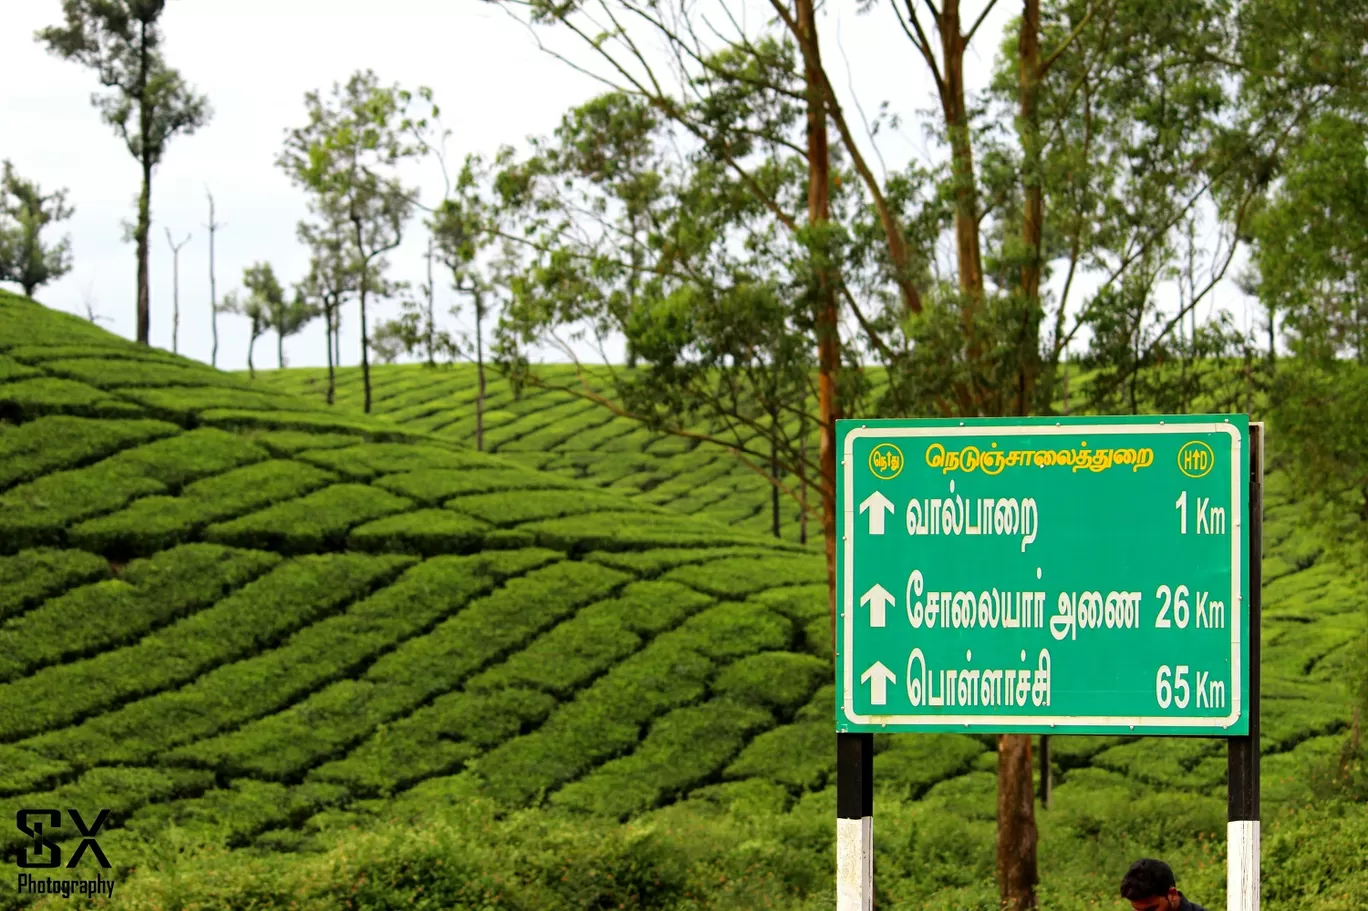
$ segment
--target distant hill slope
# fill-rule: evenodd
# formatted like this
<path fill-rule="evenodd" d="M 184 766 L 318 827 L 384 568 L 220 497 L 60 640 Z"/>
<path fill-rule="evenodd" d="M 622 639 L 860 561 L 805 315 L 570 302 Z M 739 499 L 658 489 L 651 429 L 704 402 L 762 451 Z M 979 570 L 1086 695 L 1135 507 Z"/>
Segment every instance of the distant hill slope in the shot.
<path fill-rule="evenodd" d="M 752 521 L 718 524 L 493 455 L 474 452 L 435 428 L 358 415 L 114 337 L 84 321 L 0 292 L 0 791 L 4 813 L 38 805 L 111 809 L 110 835 L 100 839 L 112 859 L 138 857 L 139 839 L 175 826 L 189 840 L 287 850 L 326 844 L 332 828 L 477 792 L 508 808 L 527 806 L 616 818 L 703 808 L 821 806 L 832 801 L 832 673 L 823 560 L 811 551 L 764 536 Z M 1291 522 L 1296 511 L 1274 480 L 1268 498 L 1265 612 L 1265 799 L 1272 805 L 1307 795 L 1306 768 L 1338 747 L 1365 592 L 1359 580 L 1318 559 L 1319 546 Z M 1219 820 L 1226 761 L 1218 741 L 1060 738 L 1055 747 L 1059 805 L 1085 811 L 1154 794 L 1185 794 Z M 975 827 L 993 810 L 991 737 L 879 737 L 876 778 L 883 800 L 938 800 Z M 590 415 L 565 405 L 506 422 L 506 443 L 577 436 Z M 711 456 L 701 453 L 670 463 L 681 477 L 705 477 Z M 29 840 L 12 828 L 0 840 L 7 858 Z"/>
<path fill-rule="evenodd" d="M 673 512 L 694 515 L 760 534 L 773 535 L 772 486 L 766 478 L 721 447 L 690 438 L 653 433 L 634 420 L 615 415 L 594 402 L 560 390 L 529 387 L 516 397 L 508 382 L 489 369 L 485 409 L 485 449 L 516 462 L 609 489 L 643 503 L 668 507 Z M 431 369 L 421 365 L 384 365 L 372 368 L 372 414 L 402 429 L 423 432 L 474 447 L 477 376 L 474 365 L 458 364 Z M 314 368 L 258 371 L 258 382 L 273 390 L 295 393 L 314 402 L 324 400 L 327 371 Z M 350 414 L 361 413 L 363 386 L 359 367 L 337 371 L 336 407 Z M 801 538 L 798 502 L 785 494 L 780 501 L 780 538 L 796 542 Z M 538 367 L 540 374 L 569 385 L 578 383 L 571 367 Z M 809 521 L 808 539 L 820 545 L 820 521 Z M 782 477 L 783 484 L 797 491 L 796 478 Z M 787 431 L 796 438 L 799 428 L 795 419 Z M 810 459 L 817 460 L 815 433 Z M 749 443 L 751 436 L 741 427 L 741 438 Z M 594 370 L 585 373 L 592 382 Z"/>

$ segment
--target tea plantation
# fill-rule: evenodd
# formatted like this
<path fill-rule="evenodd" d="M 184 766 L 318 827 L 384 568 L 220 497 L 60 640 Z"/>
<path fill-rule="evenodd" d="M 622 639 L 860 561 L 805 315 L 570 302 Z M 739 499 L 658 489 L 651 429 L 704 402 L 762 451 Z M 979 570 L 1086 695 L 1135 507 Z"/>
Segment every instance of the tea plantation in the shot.
<path fill-rule="evenodd" d="M 112 902 L 46 897 L 39 908 L 831 908 L 835 809 L 830 634 L 823 561 L 813 546 L 770 537 L 766 482 L 725 454 L 654 436 L 564 394 L 491 387 L 487 454 L 470 448 L 472 370 L 377 369 L 375 416 L 358 413 L 354 375 L 345 371 L 338 407 L 321 403 L 315 370 L 253 380 L 119 339 L 83 321 L 0 292 L 0 795 L 6 820 L 25 807 L 111 810 L 99 841 L 118 884 Z M 1331 564 L 1273 473 L 1266 506 L 1263 764 L 1265 907 L 1340 910 L 1368 908 L 1368 813 L 1362 803 L 1327 796 L 1365 657 L 1363 573 Z M 1225 746 L 1208 739 L 1055 738 L 1054 805 L 1039 810 L 1042 908 L 1112 908 L 1119 874 L 1132 857 L 1157 852 L 1174 864 L 1184 890 L 1211 909 L 1224 905 Z M 993 908 L 994 751 L 989 737 L 930 735 L 875 738 L 880 908 Z M 7 864 L 33 840 L 10 826 L 0 838 Z M 0 908 L 30 903 L 6 884 Z"/>

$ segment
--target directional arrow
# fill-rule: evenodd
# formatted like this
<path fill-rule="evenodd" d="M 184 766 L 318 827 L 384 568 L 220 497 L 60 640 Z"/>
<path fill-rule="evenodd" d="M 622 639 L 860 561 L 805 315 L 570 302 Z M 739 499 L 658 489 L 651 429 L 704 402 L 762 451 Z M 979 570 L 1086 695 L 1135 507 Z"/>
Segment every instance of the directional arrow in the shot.
<path fill-rule="evenodd" d="M 896 683 L 896 675 L 881 663 L 876 661 L 860 678 L 861 683 L 868 681 L 871 685 L 871 703 L 877 706 L 884 705 L 886 701 L 886 689 L 887 683 Z"/>
<path fill-rule="evenodd" d="M 859 511 L 863 513 L 869 511 L 869 535 L 883 535 L 885 524 L 885 511 L 892 513 L 895 508 L 892 502 L 887 499 L 882 493 L 876 490 L 860 504 Z"/>
<path fill-rule="evenodd" d="M 885 606 L 896 602 L 896 598 L 879 584 L 875 584 L 872 588 L 863 595 L 860 601 L 861 607 L 868 603 L 870 607 L 870 627 L 885 627 Z"/>

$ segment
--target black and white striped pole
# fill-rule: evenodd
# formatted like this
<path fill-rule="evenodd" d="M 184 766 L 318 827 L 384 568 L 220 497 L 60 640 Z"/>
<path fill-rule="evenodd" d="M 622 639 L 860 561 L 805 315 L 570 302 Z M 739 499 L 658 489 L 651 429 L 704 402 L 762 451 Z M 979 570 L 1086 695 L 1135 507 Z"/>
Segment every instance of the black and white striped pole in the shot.
<path fill-rule="evenodd" d="M 837 911 L 870 911 L 873 907 L 873 854 L 872 831 L 873 801 L 873 735 L 868 733 L 837 733 Z"/>
<path fill-rule="evenodd" d="M 1260 904 L 1260 738 L 1261 576 L 1264 451 L 1264 424 L 1250 423 L 1250 458 L 1249 513 L 1246 524 L 1249 546 L 1248 641 L 1245 653 L 1249 661 L 1248 732 L 1246 736 L 1228 738 L 1228 818 L 1227 911 L 1258 911 Z"/>

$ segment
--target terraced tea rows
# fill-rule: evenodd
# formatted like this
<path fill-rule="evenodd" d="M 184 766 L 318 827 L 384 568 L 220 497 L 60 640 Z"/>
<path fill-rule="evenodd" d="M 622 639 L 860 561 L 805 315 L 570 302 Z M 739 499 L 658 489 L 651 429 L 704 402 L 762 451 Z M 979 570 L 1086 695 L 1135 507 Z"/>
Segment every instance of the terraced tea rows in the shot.
<path fill-rule="evenodd" d="M 617 818 L 747 807 L 791 808 L 832 803 L 830 644 L 823 560 L 808 549 L 768 537 L 756 516 L 710 523 L 687 506 L 741 496 L 750 471 L 668 439 L 633 450 L 639 431 L 609 434 L 599 412 L 543 394 L 501 405 L 497 454 L 472 453 L 434 417 L 458 372 L 379 371 L 381 401 L 427 416 L 400 423 L 355 415 L 121 341 L 82 321 L 0 295 L 0 792 L 8 813 L 26 805 L 111 808 L 104 848 L 111 858 L 138 858 L 145 840 L 175 824 L 188 840 L 299 850 L 327 842 L 333 827 L 477 793 L 514 806 Z M 1265 651 L 1265 799 L 1274 803 L 1306 795 L 1305 765 L 1338 745 L 1364 588 L 1322 561 L 1275 480 L 1269 491 Z M 1219 742 L 1176 740 L 1163 752 L 1130 738 L 1057 738 L 1058 805 L 1080 814 L 1101 800 L 1185 791 L 1220 819 L 1224 760 Z M 967 824 L 992 815 L 995 754 L 987 737 L 877 737 L 876 782 L 887 799 L 951 798 Z M 541 441 L 592 440 L 596 430 L 623 464 L 591 471 L 592 487 L 568 470 L 538 470 L 510 456 Z M 6 855 L 27 841 L 15 830 L 2 838 Z"/>

